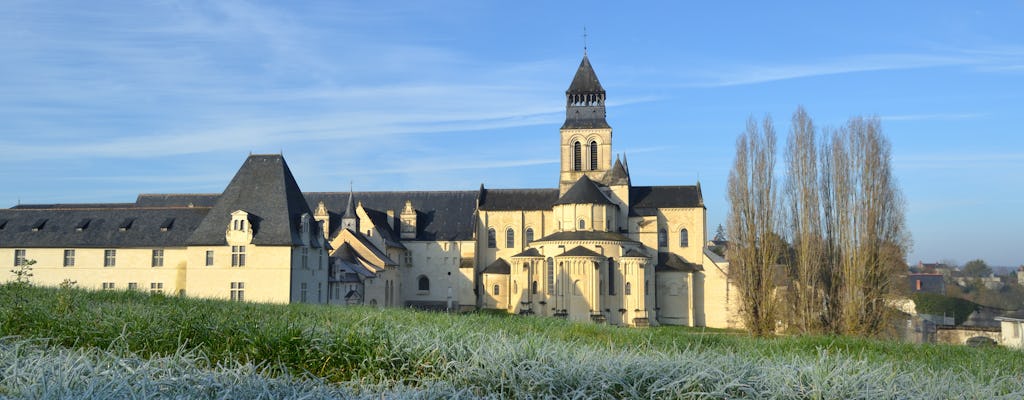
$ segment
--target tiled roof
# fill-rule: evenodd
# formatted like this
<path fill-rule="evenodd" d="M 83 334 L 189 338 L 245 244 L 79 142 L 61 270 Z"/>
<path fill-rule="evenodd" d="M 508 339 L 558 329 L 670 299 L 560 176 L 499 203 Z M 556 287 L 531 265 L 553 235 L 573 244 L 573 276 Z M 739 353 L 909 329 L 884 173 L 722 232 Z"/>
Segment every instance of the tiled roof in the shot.
<path fill-rule="evenodd" d="M 511 211 L 526 210 L 530 211 L 537 210 L 551 210 L 552 206 L 558 198 L 558 189 L 485 189 L 481 192 L 480 209 L 486 211 Z"/>
<path fill-rule="evenodd" d="M 189 206 L 202 207 L 213 207 L 220 196 L 217 194 L 139 194 L 134 205 L 138 207 L 185 207 Z"/>
<path fill-rule="evenodd" d="M 565 204 L 614 204 L 600 190 L 594 182 L 584 175 L 569 188 L 564 195 L 559 198 L 554 204 L 556 205 Z"/>
<path fill-rule="evenodd" d="M 215 203 L 213 207 L 187 242 L 194 245 L 226 245 L 225 230 L 230 223 L 231 213 L 237 210 L 243 210 L 249 213 L 254 233 L 252 243 L 258 245 L 302 245 L 298 227 L 300 216 L 305 213 L 312 218 L 313 214 L 284 159 L 281 155 L 250 155 Z"/>
<path fill-rule="evenodd" d="M 504 260 L 499 258 L 487 266 L 480 274 L 510 274 L 511 267 L 509 263 Z"/>
<path fill-rule="evenodd" d="M 581 246 L 577 246 L 557 256 L 558 257 L 592 257 L 603 258 L 605 257 L 601 254 Z"/>
<path fill-rule="evenodd" d="M 601 93 L 605 92 L 597 77 L 588 57 L 585 54 L 580 64 L 567 92 L 567 94 L 574 93 Z"/>
<path fill-rule="evenodd" d="M 655 267 L 655 271 L 675 271 L 690 272 L 701 271 L 704 269 L 701 265 L 688 262 L 681 257 L 673 253 L 663 252 L 658 252 L 658 262 Z"/>
<path fill-rule="evenodd" d="M 512 256 L 513 258 L 520 257 L 543 257 L 543 255 L 541 255 L 537 249 L 533 248 L 530 248 L 522 252 Z"/>
<path fill-rule="evenodd" d="M 394 210 L 397 216 L 404 207 L 406 201 L 410 200 L 417 213 L 417 231 L 416 240 L 471 240 L 473 232 L 473 223 L 478 191 L 415 191 L 397 192 L 354 192 L 355 199 L 362 203 L 364 209 L 373 209 L 385 214 L 387 210 Z M 329 210 L 345 210 L 349 193 L 343 192 L 312 192 L 304 194 L 308 204 L 316 205 L 319 201 L 323 201 Z M 335 216 L 332 214 L 332 226 Z"/>
<path fill-rule="evenodd" d="M 636 257 L 649 258 L 649 256 L 643 252 L 637 249 L 630 249 L 623 254 L 622 257 Z"/>
<path fill-rule="evenodd" d="M 189 236 L 207 214 L 209 208 L 97 208 L 93 209 L 0 209 L 0 225 L 0 247 L 35 247 L 39 248 L 62 247 L 93 248 L 116 247 L 184 247 Z M 132 220 L 130 228 L 121 231 L 120 227 L 125 220 Z M 39 230 L 33 231 L 31 227 L 41 220 L 46 220 Z M 170 220 L 169 226 L 165 229 L 160 228 Z"/>
<path fill-rule="evenodd" d="M 634 186 L 630 188 L 630 202 L 632 215 L 654 215 L 656 208 L 678 208 L 703 207 L 699 186 Z"/>
<path fill-rule="evenodd" d="M 565 241 L 607 241 L 636 242 L 624 235 L 615 232 L 593 231 L 572 231 L 568 232 L 557 232 L 536 240 L 536 242 Z"/>

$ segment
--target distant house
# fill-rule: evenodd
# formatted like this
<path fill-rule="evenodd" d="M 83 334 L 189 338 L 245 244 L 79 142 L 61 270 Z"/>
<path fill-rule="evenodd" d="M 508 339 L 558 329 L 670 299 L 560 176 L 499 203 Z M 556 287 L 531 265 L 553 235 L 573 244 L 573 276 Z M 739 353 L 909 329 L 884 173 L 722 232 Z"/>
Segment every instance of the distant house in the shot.
<path fill-rule="evenodd" d="M 911 268 L 911 272 L 922 273 L 937 273 L 946 276 L 950 276 L 955 269 L 943 263 L 924 263 L 919 261 L 916 266 Z"/>
<path fill-rule="evenodd" d="M 996 317 L 995 320 L 1000 322 L 1001 326 L 1001 343 L 1005 346 L 1020 349 L 1024 349 L 1024 320 L 1024 310 L 1017 311 L 1000 317 Z"/>
<path fill-rule="evenodd" d="M 945 294 L 945 276 L 939 273 L 910 273 L 907 277 L 909 288 L 911 293 L 924 293 Z"/>

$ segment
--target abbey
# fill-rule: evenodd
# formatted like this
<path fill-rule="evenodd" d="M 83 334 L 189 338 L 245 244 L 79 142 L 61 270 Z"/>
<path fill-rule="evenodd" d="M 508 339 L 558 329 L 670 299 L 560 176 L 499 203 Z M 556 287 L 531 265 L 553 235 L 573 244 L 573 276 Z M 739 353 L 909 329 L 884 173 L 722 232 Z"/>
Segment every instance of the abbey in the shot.
<path fill-rule="evenodd" d="M 606 119 L 606 93 L 585 54 L 566 93 L 566 119 L 559 132 L 560 169 L 557 189 L 491 189 L 401 192 L 301 192 L 282 155 L 251 155 L 221 194 L 141 194 L 134 203 L 21 205 L 0 211 L 0 264 L 15 269 L 33 259 L 34 283 L 53 286 L 70 279 L 82 287 L 109 290 L 142 290 L 158 293 L 248 301 L 461 310 L 487 309 L 629 326 L 666 324 L 717 327 L 738 327 L 737 300 L 727 277 L 728 263 L 707 249 L 706 213 L 700 186 L 632 186 L 627 159 L 613 155 L 613 131 Z"/>

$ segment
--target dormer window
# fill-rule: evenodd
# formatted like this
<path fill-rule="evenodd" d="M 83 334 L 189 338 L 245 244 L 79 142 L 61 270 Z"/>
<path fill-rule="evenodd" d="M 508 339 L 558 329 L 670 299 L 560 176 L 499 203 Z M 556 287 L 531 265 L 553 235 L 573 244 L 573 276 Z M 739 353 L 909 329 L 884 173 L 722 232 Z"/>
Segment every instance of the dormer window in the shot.
<path fill-rule="evenodd" d="M 80 232 L 86 229 L 89 225 L 91 221 L 90 219 L 86 218 L 84 218 L 77 223 L 79 224 L 76 224 L 75 229 L 76 231 Z"/>
<path fill-rule="evenodd" d="M 242 232 L 246 232 L 251 229 L 251 225 L 248 217 L 248 213 L 242 210 L 237 210 L 231 214 L 231 230 L 236 231 Z"/>
<path fill-rule="evenodd" d="M 126 231 L 130 229 L 132 227 L 134 220 L 133 218 L 125 218 L 119 225 L 119 230 L 122 231 Z"/>
<path fill-rule="evenodd" d="M 301 215 L 299 225 L 300 233 L 304 235 L 308 235 L 310 228 L 310 215 L 305 213 Z"/>
<path fill-rule="evenodd" d="M 39 231 L 43 229 L 43 228 L 47 222 L 47 219 L 39 219 L 31 226 L 31 230 L 35 232 L 35 231 Z"/>

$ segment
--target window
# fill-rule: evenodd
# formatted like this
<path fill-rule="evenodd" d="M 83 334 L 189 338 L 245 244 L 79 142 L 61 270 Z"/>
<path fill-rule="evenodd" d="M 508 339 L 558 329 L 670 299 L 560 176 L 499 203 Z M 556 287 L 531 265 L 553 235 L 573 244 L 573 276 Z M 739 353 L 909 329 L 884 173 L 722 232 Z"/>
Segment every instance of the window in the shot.
<path fill-rule="evenodd" d="M 102 285 L 102 290 L 114 290 L 115 288 L 115 286 L 114 282 L 103 282 Z"/>
<path fill-rule="evenodd" d="M 518 285 L 517 281 L 513 281 L 513 286 L 512 293 L 514 294 L 518 292 Z"/>
<path fill-rule="evenodd" d="M 534 232 L 532 228 L 527 228 L 524 234 L 524 246 L 530 244 L 534 239 Z"/>
<path fill-rule="evenodd" d="M 688 247 L 688 233 L 687 229 L 681 229 L 680 234 L 680 247 Z"/>
<path fill-rule="evenodd" d="M 301 258 L 302 268 L 307 269 L 308 269 L 308 259 L 309 261 L 308 252 L 308 248 L 304 247 L 301 250 Z"/>
<path fill-rule="evenodd" d="M 110 249 L 106 249 L 108 250 L 104 250 L 104 267 L 114 267 L 116 263 L 116 250 Z"/>
<path fill-rule="evenodd" d="M 244 301 L 244 288 L 245 290 L 244 282 L 230 282 L 230 300 L 240 302 Z"/>
<path fill-rule="evenodd" d="M 150 293 L 153 294 L 163 294 L 163 283 L 161 282 L 151 282 L 150 289 Z"/>
<path fill-rule="evenodd" d="M 615 294 L 615 262 L 608 258 L 608 294 L 614 296 Z"/>
<path fill-rule="evenodd" d="M 554 288 L 555 276 L 553 258 L 548 257 L 547 262 L 547 294 L 553 294 Z"/>
<path fill-rule="evenodd" d="M 581 143 L 577 141 L 573 143 L 573 171 L 582 171 L 581 164 Z"/>
<path fill-rule="evenodd" d="M 232 256 L 232 267 L 245 267 L 245 253 L 246 249 L 245 246 L 231 246 Z"/>
<path fill-rule="evenodd" d="M 533 294 L 537 294 L 538 292 L 538 282 L 535 280 L 534 280 L 531 285 L 531 293 Z"/>
<path fill-rule="evenodd" d="M 493 287 L 493 295 L 497 296 L 498 295 L 500 294 L 500 286 L 496 284 Z"/>
<path fill-rule="evenodd" d="M 626 282 L 624 292 L 625 295 L 631 295 L 631 284 L 630 282 Z"/>
<path fill-rule="evenodd" d="M 212 266 L 214 263 L 214 251 L 212 250 L 207 250 L 206 252 L 205 265 L 208 266 Z"/>
<path fill-rule="evenodd" d="M 73 267 L 75 264 L 75 249 L 64 249 L 63 264 L 64 267 Z"/>
<path fill-rule="evenodd" d="M 300 302 L 304 302 L 303 303 L 307 302 L 307 283 L 304 282 L 300 284 Z"/>
<path fill-rule="evenodd" d="M 581 296 L 582 295 L 580 282 L 581 281 L 577 280 L 573 282 L 573 295 L 577 296 Z"/>
<path fill-rule="evenodd" d="M 487 247 L 490 248 L 496 248 L 496 232 L 494 228 L 489 228 L 487 234 Z"/>
<path fill-rule="evenodd" d="M 232 226 L 233 230 L 240 231 L 246 231 L 247 229 L 247 221 L 244 219 L 234 219 L 233 222 Z"/>
<path fill-rule="evenodd" d="M 513 229 L 511 228 L 507 228 L 506 233 L 506 248 L 514 248 L 515 246 L 515 234 Z"/>
<path fill-rule="evenodd" d="M 152 267 L 164 267 L 164 249 L 153 249 L 152 252 Z"/>
<path fill-rule="evenodd" d="M 646 295 L 649 293 L 649 280 L 645 280 L 644 285 L 644 292 L 641 294 Z"/>
<path fill-rule="evenodd" d="M 429 280 L 430 279 L 425 276 L 421 275 L 418 279 L 418 286 L 417 286 L 419 291 L 429 291 L 430 289 L 430 284 Z"/>
<path fill-rule="evenodd" d="M 585 229 L 586 224 L 585 221 L 586 220 L 580 219 L 578 222 L 578 228 L 581 230 Z"/>
<path fill-rule="evenodd" d="M 26 250 L 24 249 L 16 249 L 14 253 L 14 266 L 20 266 L 25 264 L 26 262 Z"/>
<path fill-rule="evenodd" d="M 667 231 L 664 229 L 659 229 L 658 234 L 658 246 L 661 247 L 667 247 L 668 243 L 667 235 Z"/>
<path fill-rule="evenodd" d="M 598 145 L 596 141 L 591 141 L 589 146 L 590 154 L 590 170 L 596 170 L 598 165 Z"/>
<path fill-rule="evenodd" d="M 131 290 L 138 290 L 138 283 L 136 282 L 129 282 L 128 285 L 128 289 Z"/>

